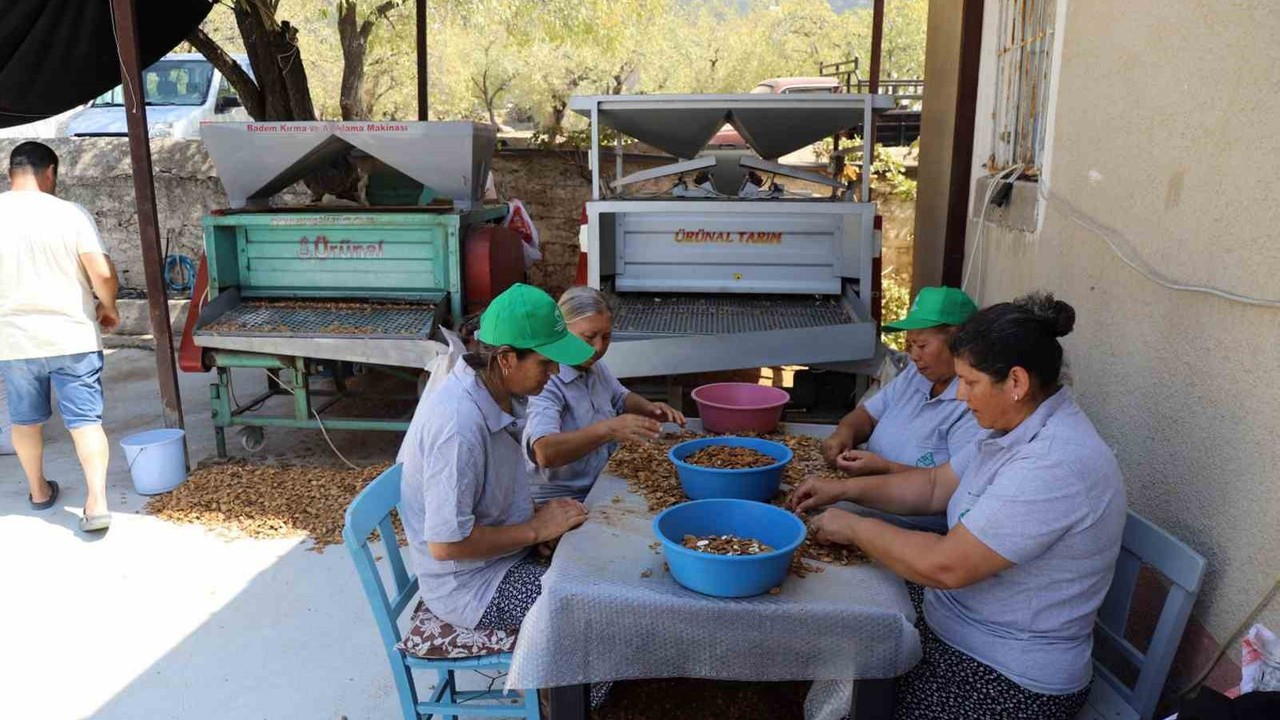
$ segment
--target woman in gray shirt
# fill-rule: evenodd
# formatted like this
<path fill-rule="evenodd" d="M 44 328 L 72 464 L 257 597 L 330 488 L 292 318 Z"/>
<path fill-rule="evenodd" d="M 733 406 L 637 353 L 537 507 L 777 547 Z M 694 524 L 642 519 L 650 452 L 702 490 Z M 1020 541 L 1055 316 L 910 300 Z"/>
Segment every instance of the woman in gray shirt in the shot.
<path fill-rule="evenodd" d="M 433 614 L 456 627 L 516 630 L 541 591 L 541 577 L 546 568 L 530 557 L 530 547 L 557 539 L 586 520 L 586 508 L 574 500 L 564 499 L 535 508 L 529 493 L 529 476 L 520 443 L 524 415 L 521 397 L 537 394 L 557 370 L 557 363 L 578 364 L 590 357 L 593 349 L 569 332 L 553 299 L 540 289 L 517 283 L 493 301 L 480 319 L 478 351 L 464 357 L 443 385 L 419 405 L 398 456 L 403 468 L 401 513 L 413 568 L 420 581 L 420 595 Z"/>
<path fill-rule="evenodd" d="M 898 682 L 896 717 L 910 719 L 1014 718 L 1070 720 L 1084 707 L 1091 680 L 1092 627 L 1110 583 L 1123 532 L 1126 512 L 1123 479 L 1113 454 L 1060 380 L 1062 349 L 1057 339 L 1073 330 L 1075 314 L 1070 306 L 1047 295 L 1034 295 L 980 310 L 953 339 L 960 398 L 966 400 L 980 425 L 996 432 L 939 467 L 863 479 L 807 481 L 794 495 L 793 506 L 802 513 L 845 499 L 894 513 L 946 512 L 950 531 L 944 536 L 911 531 L 830 508 L 812 521 L 822 539 L 856 546 L 906 579 L 916 601 L 923 660 Z"/>
<path fill-rule="evenodd" d="M 576 365 L 563 364 L 541 393 L 530 398 L 524 444 L 535 474 L 532 495 L 538 503 L 561 496 L 583 501 L 620 441 L 651 441 L 659 436 L 661 421 L 685 425 L 685 416 L 664 403 L 652 402 L 622 386 L 602 360 L 611 342 L 613 317 L 605 296 L 599 290 L 579 285 L 566 291 L 558 303 L 570 331 L 590 345 L 595 352 L 589 359 Z"/>

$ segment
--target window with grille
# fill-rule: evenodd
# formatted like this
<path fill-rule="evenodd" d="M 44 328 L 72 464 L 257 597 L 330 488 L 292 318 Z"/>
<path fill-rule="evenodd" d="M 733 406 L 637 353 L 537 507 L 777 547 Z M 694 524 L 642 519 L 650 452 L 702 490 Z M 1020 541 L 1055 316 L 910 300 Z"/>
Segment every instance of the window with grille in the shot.
<path fill-rule="evenodd" d="M 998 172 L 1020 164 L 1030 176 L 1035 177 L 1040 170 L 1045 142 L 1050 79 L 1052 75 L 1054 36 L 1057 0 L 999 0 L 996 90 L 991 158 L 988 163 L 990 172 Z"/>

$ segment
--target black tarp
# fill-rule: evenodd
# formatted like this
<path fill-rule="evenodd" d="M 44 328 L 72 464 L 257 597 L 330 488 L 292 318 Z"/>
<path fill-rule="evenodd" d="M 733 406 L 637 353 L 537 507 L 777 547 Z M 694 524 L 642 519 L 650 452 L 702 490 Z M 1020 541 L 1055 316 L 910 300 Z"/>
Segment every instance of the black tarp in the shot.
<path fill-rule="evenodd" d="M 76 107 L 121 84 L 119 59 L 112 20 L 111 0 L 0 0 L 0 128 L 37 121 Z M 212 7 L 210 0 L 135 0 L 143 67 L 149 66 L 178 45 L 203 20 Z"/>

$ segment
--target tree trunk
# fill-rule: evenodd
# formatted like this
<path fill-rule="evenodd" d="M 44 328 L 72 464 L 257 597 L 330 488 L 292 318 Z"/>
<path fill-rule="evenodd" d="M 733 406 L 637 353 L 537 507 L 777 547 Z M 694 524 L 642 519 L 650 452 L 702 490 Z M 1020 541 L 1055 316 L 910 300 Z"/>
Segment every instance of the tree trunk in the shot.
<path fill-rule="evenodd" d="M 337 24 L 343 57 L 343 70 L 340 89 L 340 108 L 343 120 L 366 120 L 371 118 L 372 108 L 365 91 L 365 65 L 369 41 L 378 21 L 386 17 L 389 12 L 402 4 L 403 0 L 386 0 L 373 9 L 361 23 L 358 18 L 358 0 L 339 0 Z"/>
<path fill-rule="evenodd" d="M 297 45 L 297 31 L 287 22 L 277 22 L 273 11 L 252 0 L 239 0 L 234 7 L 235 18 L 252 68 L 263 99 L 260 120 L 315 120 L 316 116 L 301 53 Z"/>
<path fill-rule="evenodd" d="M 497 126 L 494 104 L 496 99 L 496 93 L 491 93 L 489 86 L 489 69 L 486 65 L 482 78 L 481 91 L 491 125 Z"/>
<path fill-rule="evenodd" d="M 297 42 L 297 30 L 287 22 L 278 22 L 275 16 L 275 3 L 264 0 L 237 0 L 232 9 L 253 73 L 252 78 L 215 42 L 198 28 L 187 38 L 228 80 L 238 93 L 247 112 L 257 121 L 288 120 L 315 120 L 316 116 L 303 61 Z"/>
<path fill-rule="evenodd" d="M 489 83 L 489 68 L 487 63 L 479 81 L 473 75 L 471 80 L 479 94 L 485 106 L 491 125 L 498 127 L 494 105 L 495 106 L 497 95 L 506 89 L 505 83 L 496 90 L 491 91 Z"/>
<path fill-rule="evenodd" d="M 228 81 L 235 90 L 248 114 L 255 120 L 264 119 L 264 99 L 258 85 L 253 79 L 232 57 L 201 29 L 197 28 L 187 39 L 201 54 L 205 56 Z"/>
<path fill-rule="evenodd" d="M 554 101 L 552 106 L 551 121 L 547 132 L 549 145 L 554 148 L 559 144 L 559 138 L 562 130 L 564 118 L 567 109 L 568 99 L 561 97 L 557 97 Z"/>
<path fill-rule="evenodd" d="M 341 80 L 339 103 L 342 119 L 346 121 L 368 119 L 368 112 L 364 99 L 364 73 L 367 50 L 367 40 L 361 33 L 357 15 L 357 3 L 353 0 L 344 0 L 338 4 L 337 25 L 343 59 L 343 70 Z"/>
<path fill-rule="evenodd" d="M 238 70 L 234 60 L 203 32 L 196 31 L 189 39 L 228 79 L 237 90 L 251 116 L 258 121 L 317 121 L 304 63 L 297 42 L 297 30 L 288 21 L 277 21 L 275 0 L 235 0 L 233 11 L 253 73 L 253 78 Z M 359 173 L 348 157 L 342 156 L 327 167 L 321 168 L 303 180 L 317 201 L 326 194 L 353 200 L 358 199 Z M 357 31 L 366 42 L 372 27 L 372 17 Z M 391 2 L 379 7 L 383 12 L 398 3 Z"/>

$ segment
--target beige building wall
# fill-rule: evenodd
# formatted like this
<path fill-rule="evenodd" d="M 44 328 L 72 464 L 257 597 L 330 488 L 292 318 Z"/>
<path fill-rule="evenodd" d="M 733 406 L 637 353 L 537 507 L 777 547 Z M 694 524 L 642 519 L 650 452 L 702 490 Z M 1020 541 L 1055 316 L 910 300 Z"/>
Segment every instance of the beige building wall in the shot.
<path fill-rule="evenodd" d="M 1118 456 L 1126 476 L 1130 505 L 1206 556 L 1208 573 L 1196 617 L 1221 641 L 1276 581 L 1280 565 L 1280 309 L 1256 307 L 1203 294 L 1166 289 L 1125 265 L 1104 235 L 1130 258 L 1185 284 L 1212 286 L 1251 296 L 1280 299 L 1280 42 L 1280 15 L 1273 0 L 1222 3 L 1191 0 L 1057 0 L 1061 7 L 1050 157 L 1045 168 L 1049 199 L 1039 198 L 1040 232 L 1020 233 L 987 226 L 980 254 L 982 283 L 972 289 L 984 305 L 1042 287 L 1078 309 L 1077 330 L 1065 340 L 1074 384 L 1082 404 Z M 990 30 L 984 43 L 984 74 L 974 152 L 975 178 L 989 153 L 993 41 Z M 1280 631 L 1279 601 L 1260 619 Z M 978 224 L 970 220 L 969 255 L 974 255 Z M 986 15 L 991 22 L 999 5 L 988 0 Z M 982 195 L 974 192 L 971 219 Z"/>

